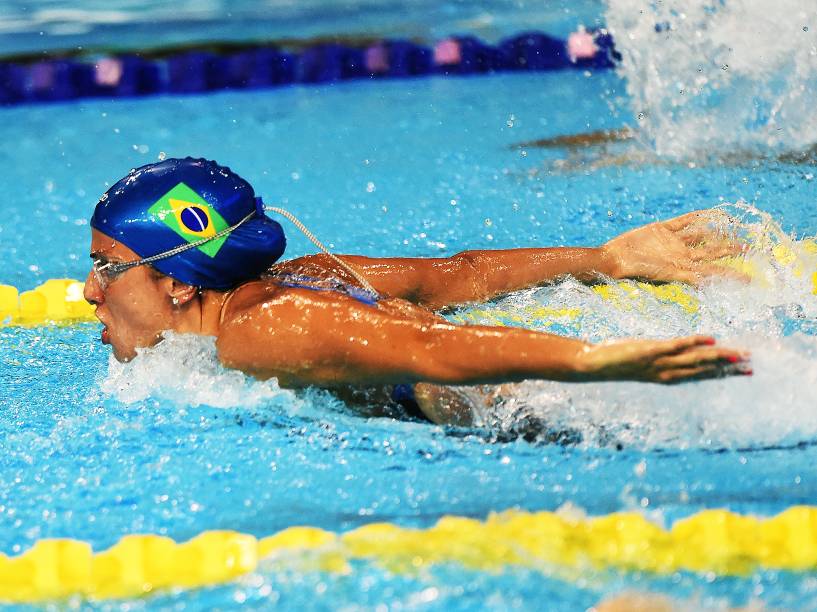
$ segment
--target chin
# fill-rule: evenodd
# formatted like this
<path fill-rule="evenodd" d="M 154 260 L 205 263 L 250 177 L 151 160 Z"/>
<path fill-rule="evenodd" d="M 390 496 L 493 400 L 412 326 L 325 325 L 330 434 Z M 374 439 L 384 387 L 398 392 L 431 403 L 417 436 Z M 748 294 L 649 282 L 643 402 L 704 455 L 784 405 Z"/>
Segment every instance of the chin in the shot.
<path fill-rule="evenodd" d="M 137 355 L 139 349 L 152 347 L 159 343 L 163 338 L 161 331 L 153 337 L 146 339 L 138 339 L 135 341 L 132 339 L 126 343 L 118 341 L 114 338 L 111 339 L 111 345 L 115 359 L 120 362 L 125 363 L 134 359 Z"/>
<path fill-rule="evenodd" d="M 130 362 L 136 356 L 136 352 L 134 348 L 126 349 L 121 349 L 114 346 L 113 349 L 113 355 L 116 360 L 122 363 Z"/>

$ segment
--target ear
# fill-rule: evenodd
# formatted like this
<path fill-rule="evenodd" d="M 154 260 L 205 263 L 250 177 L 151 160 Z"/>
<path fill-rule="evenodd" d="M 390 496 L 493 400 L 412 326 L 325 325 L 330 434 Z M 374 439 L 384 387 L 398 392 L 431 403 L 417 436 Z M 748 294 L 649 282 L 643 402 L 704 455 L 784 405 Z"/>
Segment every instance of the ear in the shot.
<path fill-rule="evenodd" d="M 171 282 L 168 292 L 169 296 L 174 300 L 174 303 L 181 305 L 186 303 L 193 299 L 198 293 L 198 288 L 196 287 L 171 278 Z"/>

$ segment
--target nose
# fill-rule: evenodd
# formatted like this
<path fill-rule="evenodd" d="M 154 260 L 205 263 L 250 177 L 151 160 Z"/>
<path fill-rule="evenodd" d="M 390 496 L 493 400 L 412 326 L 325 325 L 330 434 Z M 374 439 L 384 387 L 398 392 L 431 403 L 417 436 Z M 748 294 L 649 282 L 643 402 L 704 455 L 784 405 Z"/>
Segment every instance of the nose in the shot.
<path fill-rule="evenodd" d="M 91 270 L 86 277 L 84 287 L 83 296 L 86 301 L 92 305 L 97 306 L 101 304 L 104 300 L 104 294 L 92 270 Z"/>

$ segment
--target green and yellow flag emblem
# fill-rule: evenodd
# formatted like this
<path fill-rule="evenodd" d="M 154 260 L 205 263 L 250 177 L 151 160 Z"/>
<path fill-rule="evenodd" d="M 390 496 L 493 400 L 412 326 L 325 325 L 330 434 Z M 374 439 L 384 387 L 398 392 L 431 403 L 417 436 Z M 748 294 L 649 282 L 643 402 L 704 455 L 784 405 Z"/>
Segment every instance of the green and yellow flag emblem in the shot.
<path fill-rule="evenodd" d="M 211 237 L 230 226 L 225 219 L 197 193 L 184 183 L 180 182 L 158 200 L 147 211 L 155 216 L 188 243 Z M 225 235 L 196 247 L 201 251 L 214 258 L 229 236 Z"/>

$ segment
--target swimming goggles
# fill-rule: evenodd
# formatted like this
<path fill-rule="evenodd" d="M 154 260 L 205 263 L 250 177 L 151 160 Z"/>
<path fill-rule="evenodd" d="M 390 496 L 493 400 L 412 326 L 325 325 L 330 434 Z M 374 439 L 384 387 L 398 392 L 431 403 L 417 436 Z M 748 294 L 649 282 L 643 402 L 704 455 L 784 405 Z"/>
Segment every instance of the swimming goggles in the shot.
<path fill-rule="evenodd" d="M 175 247 L 167 251 L 148 257 L 137 260 L 125 262 L 110 262 L 96 256 L 92 255 L 92 271 L 97 282 L 103 291 L 123 273 L 132 268 L 143 265 L 148 265 L 154 262 L 171 257 L 191 249 L 196 248 L 208 242 L 225 236 L 236 229 L 255 215 L 257 211 L 252 211 L 237 223 L 218 232 L 211 236 Z"/>

